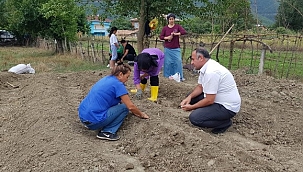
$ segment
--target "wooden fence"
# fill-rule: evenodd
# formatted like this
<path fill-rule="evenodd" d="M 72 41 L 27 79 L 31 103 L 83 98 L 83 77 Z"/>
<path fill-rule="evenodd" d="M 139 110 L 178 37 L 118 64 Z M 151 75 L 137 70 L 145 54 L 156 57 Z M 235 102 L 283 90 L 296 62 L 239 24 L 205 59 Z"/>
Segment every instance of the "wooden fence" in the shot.
<path fill-rule="evenodd" d="M 244 69 L 250 74 L 265 74 L 273 76 L 277 78 L 303 79 L 303 61 L 302 54 L 303 48 L 301 35 L 289 35 L 267 34 L 259 35 L 229 34 L 224 39 L 214 50 L 211 57 L 231 70 Z M 96 63 L 107 64 L 109 59 L 109 41 L 103 37 L 97 37 L 70 44 L 70 53 L 85 60 L 88 60 Z M 191 55 L 192 50 L 198 46 L 203 46 L 210 51 L 214 48 L 223 35 L 188 35 L 181 38 L 180 43 L 182 51 L 183 64 L 191 63 L 188 57 Z M 149 47 L 155 47 L 163 50 L 163 42 L 155 37 L 153 37 L 148 40 Z M 42 47 L 50 49 L 55 49 L 55 45 L 53 42 L 46 41 L 39 43 Z M 137 44 L 134 37 L 132 37 L 126 39 L 136 48 Z"/>

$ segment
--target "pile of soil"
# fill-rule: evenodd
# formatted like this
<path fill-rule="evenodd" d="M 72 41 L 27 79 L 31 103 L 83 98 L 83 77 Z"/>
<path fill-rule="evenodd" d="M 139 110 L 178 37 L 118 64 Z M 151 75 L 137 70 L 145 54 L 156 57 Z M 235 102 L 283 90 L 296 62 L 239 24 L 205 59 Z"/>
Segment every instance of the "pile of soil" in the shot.
<path fill-rule="evenodd" d="M 118 171 L 148 171 L 227 171 L 276 171 L 302 171 L 303 167 L 302 138 L 303 124 L 302 98 L 303 92 L 303 83 L 293 80 L 280 80 L 267 76 L 246 75 L 244 71 L 233 71 L 242 99 L 241 111 L 233 118 L 233 125 L 226 133 L 218 135 L 211 134 L 208 129 L 203 129 L 192 126 L 188 119 L 189 113 L 178 109 L 179 102 L 196 86 L 198 74 L 184 70 L 186 82 L 178 83 L 160 76 L 160 85 L 158 102 L 154 103 L 147 100 L 150 95 L 149 86 L 144 93 L 144 98 L 140 101 L 135 99 L 132 93 L 130 94 L 134 103 L 151 117 L 147 120 L 140 119 L 130 114 L 127 118 L 118 132 L 122 139 L 116 142 L 104 141 L 96 138 L 97 131 L 88 130 L 79 122 L 77 110 L 79 104 L 95 82 L 110 72 L 108 71 L 95 71 L 59 74 L 60 73 L 41 73 L 20 75 L 0 71 L 0 154 L 1 158 L 0 171 Z M 131 77 L 126 85 L 129 90 L 134 88 Z"/>

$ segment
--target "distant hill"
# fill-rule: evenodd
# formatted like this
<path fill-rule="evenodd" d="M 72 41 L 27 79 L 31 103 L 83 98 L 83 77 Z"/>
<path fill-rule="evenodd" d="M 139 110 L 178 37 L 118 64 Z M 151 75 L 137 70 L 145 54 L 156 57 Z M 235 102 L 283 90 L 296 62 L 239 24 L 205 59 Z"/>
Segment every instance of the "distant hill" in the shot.
<path fill-rule="evenodd" d="M 250 4 L 252 12 L 255 17 L 258 17 L 258 20 L 261 21 L 262 24 L 267 26 L 271 25 L 275 23 L 275 17 L 277 14 L 278 9 L 279 5 L 279 0 L 250 0 L 251 6 Z"/>
<path fill-rule="evenodd" d="M 275 23 L 275 17 L 277 14 L 278 9 L 279 5 L 279 0 L 250 0 L 250 5 L 252 13 L 255 17 L 257 17 L 261 24 L 266 25 L 264 26 L 269 26 Z M 86 2 L 96 7 L 100 6 L 100 4 L 101 3 L 93 1 L 95 2 Z M 102 14 L 104 10 L 100 9 L 98 11 L 99 14 Z M 110 18 L 112 18 L 112 16 L 107 16 Z"/>

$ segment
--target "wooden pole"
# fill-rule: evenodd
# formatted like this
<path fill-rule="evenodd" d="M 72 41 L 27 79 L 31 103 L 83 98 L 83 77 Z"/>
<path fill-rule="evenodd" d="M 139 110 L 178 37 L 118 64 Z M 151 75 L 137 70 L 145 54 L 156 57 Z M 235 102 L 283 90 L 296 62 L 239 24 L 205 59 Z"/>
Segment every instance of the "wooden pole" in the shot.
<path fill-rule="evenodd" d="M 233 28 L 234 24 L 227 30 L 227 31 L 221 39 L 213 48 L 209 53 L 210 55 L 212 53 L 223 40 L 228 33 L 229 33 L 232 28 Z"/>

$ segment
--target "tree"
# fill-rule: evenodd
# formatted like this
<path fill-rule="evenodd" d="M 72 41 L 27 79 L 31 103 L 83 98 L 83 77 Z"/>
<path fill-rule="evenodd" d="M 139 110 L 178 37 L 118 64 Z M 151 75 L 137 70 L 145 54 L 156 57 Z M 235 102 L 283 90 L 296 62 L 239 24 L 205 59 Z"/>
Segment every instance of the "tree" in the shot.
<path fill-rule="evenodd" d="M 68 48 L 67 42 L 72 41 L 76 39 L 75 33 L 76 34 L 78 28 L 77 26 L 78 18 L 77 14 L 81 16 L 82 11 L 75 3 L 73 0 L 50 0 L 46 3 L 42 4 L 42 8 L 40 8 L 40 11 L 44 18 L 48 20 L 48 27 L 50 28 L 41 33 L 45 37 L 53 38 L 57 41 L 59 49 L 58 52 L 62 52 L 64 51 L 63 42 L 64 40 L 64 46 Z"/>
<path fill-rule="evenodd" d="M 229 29 L 229 27 L 233 24 L 235 24 L 234 30 L 245 30 L 250 29 L 253 25 L 254 21 L 253 16 L 251 12 L 250 5 L 249 1 L 245 0 L 215 0 L 207 3 L 206 2 L 206 7 L 208 11 L 200 13 L 200 16 L 206 19 L 211 22 L 212 22 L 212 26 L 216 25 L 220 25 L 222 30 L 222 32 L 224 32 Z"/>
<path fill-rule="evenodd" d="M 165 0 L 167 1 L 159 0 L 139 0 L 141 1 L 135 0 L 127 0 L 129 1 L 121 0 L 117 0 L 115 1 L 109 0 L 98 1 L 104 9 L 104 12 L 108 14 L 121 16 L 128 17 L 135 17 L 139 18 L 139 29 L 137 37 L 138 49 L 139 52 L 147 46 L 143 44 L 145 39 L 149 38 L 145 34 L 145 26 L 146 22 L 151 21 L 154 17 L 158 17 L 160 20 L 163 18 L 163 14 L 174 13 L 179 17 L 183 18 L 192 13 L 198 10 L 196 3 L 201 2 L 208 1 L 206 0 L 199 0 L 195 1 L 189 0 Z M 159 27 L 163 27 L 160 24 Z"/>
<path fill-rule="evenodd" d="M 115 26 L 116 27 L 120 30 L 132 30 L 134 29 L 130 21 L 130 20 L 125 17 L 120 17 L 113 19 L 111 23 L 111 27 Z"/>
<path fill-rule="evenodd" d="M 303 25 L 303 5 L 301 1 L 299 0 L 281 0 L 280 3 L 278 10 L 278 13 L 276 17 L 276 22 L 275 26 L 279 27 L 280 26 L 293 30 L 298 31 L 302 31 Z"/>
<path fill-rule="evenodd" d="M 8 24 L 6 14 L 7 16 L 7 10 L 5 0 L 0 0 L 0 16 L 1 20 L 0 25 L 0 31 L 2 27 L 3 28 L 7 27 Z"/>
<path fill-rule="evenodd" d="M 189 18 L 181 21 L 180 23 L 184 28 L 187 32 L 189 32 L 197 34 L 207 34 L 212 32 L 212 24 L 207 20 L 203 20 L 202 18 L 196 17 L 192 17 L 194 18 Z"/>
<path fill-rule="evenodd" d="M 6 19 L 7 23 L 7 26 L 17 37 L 22 44 L 22 40 L 29 37 L 31 40 L 35 40 L 39 36 L 50 39 L 56 39 L 60 45 L 58 50 L 63 51 L 62 47 L 62 40 L 70 41 L 74 41 L 76 38 L 76 32 L 80 30 L 83 31 L 87 30 L 87 25 L 86 16 L 83 8 L 78 6 L 73 0 L 25 0 L 21 1 L 17 0 L 5 1 L 7 15 Z"/>

